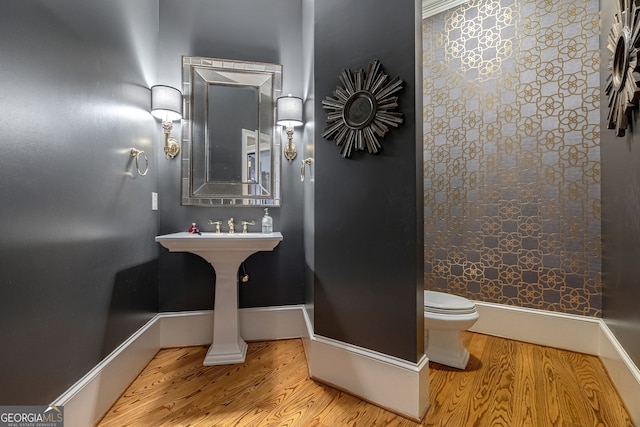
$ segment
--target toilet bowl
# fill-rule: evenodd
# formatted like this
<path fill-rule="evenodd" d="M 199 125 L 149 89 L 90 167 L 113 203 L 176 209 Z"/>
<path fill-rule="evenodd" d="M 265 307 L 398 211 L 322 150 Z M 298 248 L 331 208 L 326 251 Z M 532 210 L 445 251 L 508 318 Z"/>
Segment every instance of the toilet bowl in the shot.
<path fill-rule="evenodd" d="M 460 369 L 465 369 L 469 359 L 469 353 L 462 343 L 461 332 L 470 328 L 478 319 L 479 315 L 473 302 L 465 298 L 440 292 L 424 290 L 424 297 L 425 352 L 430 361 Z"/>

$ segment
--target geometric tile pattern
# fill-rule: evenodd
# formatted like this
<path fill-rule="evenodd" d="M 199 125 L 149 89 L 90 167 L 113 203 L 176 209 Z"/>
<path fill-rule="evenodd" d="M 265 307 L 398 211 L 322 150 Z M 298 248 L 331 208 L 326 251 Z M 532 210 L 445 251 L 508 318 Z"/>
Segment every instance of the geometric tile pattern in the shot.
<path fill-rule="evenodd" d="M 444 291 L 478 300 L 597 317 L 601 316 L 600 134 L 599 129 L 599 2 L 595 0 L 548 0 L 526 1 L 476 0 L 423 20 L 424 224 L 424 254 L 425 288 Z"/>

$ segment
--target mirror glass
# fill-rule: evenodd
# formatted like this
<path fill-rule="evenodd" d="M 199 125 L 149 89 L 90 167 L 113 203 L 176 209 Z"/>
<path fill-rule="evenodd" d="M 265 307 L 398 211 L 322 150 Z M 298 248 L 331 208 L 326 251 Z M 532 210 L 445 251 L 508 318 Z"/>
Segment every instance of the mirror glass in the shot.
<path fill-rule="evenodd" d="M 373 119 L 375 115 L 375 99 L 369 92 L 361 91 L 352 95 L 347 101 L 343 111 L 345 123 L 352 129 L 361 129 L 367 126 Z"/>
<path fill-rule="evenodd" d="M 181 201 L 183 205 L 217 206 L 222 205 L 250 206 L 261 205 L 277 206 L 280 202 L 280 146 L 275 137 L 275 101 L 281 94 L 282 65 L 200 57 L 183 57 L 183 92 L 185 100 L 185 111 L 182 127 L 182 170 Z"/>

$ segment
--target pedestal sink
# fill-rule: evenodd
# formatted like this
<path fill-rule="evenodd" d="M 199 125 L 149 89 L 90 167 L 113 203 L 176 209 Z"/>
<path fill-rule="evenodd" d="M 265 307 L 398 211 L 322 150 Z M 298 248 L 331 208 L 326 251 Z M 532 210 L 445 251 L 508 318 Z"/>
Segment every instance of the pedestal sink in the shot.
<path fill-rule="evenodd" d="M 248 257 L 256 252 L 273 250 L 283 238 L 282 233 L 202 233 L 201 235 L 184 232 L 156 236 L 154 240 L 172 252 L 191 252 L 207 260 L 214 268 L 216 275 L 214 315 L 213 342 L 204 360 L 204 366 L 243 363 L 245 359 L 247 344 L 241 337 L 239 333 L 238 310 L 238 278 L 237 273 L 241 263 Z"/>

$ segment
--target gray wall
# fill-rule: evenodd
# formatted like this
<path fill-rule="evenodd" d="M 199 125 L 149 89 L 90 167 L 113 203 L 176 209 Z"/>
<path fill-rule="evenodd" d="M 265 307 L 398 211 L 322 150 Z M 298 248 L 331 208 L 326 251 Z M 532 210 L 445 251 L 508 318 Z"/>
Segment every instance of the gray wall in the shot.
<path fill-rule="evenodd" d="M 315 231 L 314 224 L 315 220 L 314 209 L 315 162 L 313 161 L 315 156 L 315 146 L 314 133 L 316 125 L 315 118 L 314 52 L 314 23 L 315 19 L 314 10 L 314 0 L 303 0 L 302 28 L 303 52 L 302 62 L 303 68 L 303 93 L 305 101 L 304 110 L 305 129 L 301 155 L 301 159 L 311 159 L 311 163 L 305 167 L 305 179 L 303 184 L 303 218 L 304 240 L 305 272 L 305 307 L 312 324 L 314 321 L 313 290 L 314 278 L 314 257 Z"/>
<path fill-rule="evenodd" d="M 624 137 L 615 137 L 613 130 L 607 129 L 608 99 L 604 91 L 611 54 L 605 47 L 616 7 L 616 2 L 609 0 L 601 1 L 602 19 L 601 42 L 601 109 L 602 231 L 603 311 L 603 318 L 636 365 L 640 367 L 640 287 L 638 278 L 640 274 L 640 223 L 639 217 L 640 207 L 640 133 L 638 129 L 640 123 L 637 119 L 633 124 L 635 130 Z"/>
<path fill-rule="evenodd" d="M 2 119 L 0 167 L 0 346 L 0 404 L 48 404 L 157 313 L 157 247 L 152 238 L 157 230 L 157 212 L 151 212 L 151 192 L 155 190 L 157 167 L 154 157 L 156 146 L 150 139 L 158 127 L 149 113 L 149 78 L 154 72 L 157 23 L 148 17 L 158 16 L 157 0 L 89 2 L 78 0 L 30 1 L 4 2 L 0 16 L 0 115 Z M 131 147 L 143 148 L 150 154 L 150 173 L 145 177 L 136 176 L 129 153 Z"/>
<path fill-rule="evenodd" d="M 322 0 L 315 3 L 314 65 L 315 81 L 315 247 L 314 290 L 315 332 L 320 335 L 374 350 L 414 362 L 423 353 L 422 296 L 423 285 L 422 176 L 421 121 L 416 124 L 416 111 L 421 118 L 422 107 L 415 94 L 420 94 L 421 61 L 415 54 L 420 51 L 418 14 L 413 0 L 392 1 L 380 0 Z M 358 151 L 349 159 L 343 159 L 336 144 L 321 137 L 327 115 L 321 106 L 322 99 L 331 94 L 339 83 L 338 76 L 343 69 L 359 70 L 375 59 L 380 60 L 385 72 L 391 77 L 400 76 L 404 81 L 404 90 L 400 93 L 399 110 L 404 113 L 405 123 L 382 138 L 383 149 L 377 156 Z"/>
<path fill-rule="evenodd" d="M 302 96 L 302 0 L 271 0 L 265 3 L 252 0 L 160 0 L 160 30 L 158 58 L 158 83 L 181 87 L 181 56 L 203 56 L 283 64 L 283 92 Z M 274 220 L 274 230 L 282 232 L 284 239 L 274 251 L 254 254 L 245 263 L 250 282 L 239 287 L 239 303 L 240 307 L 270 306 L 302 303 L 304 299 L 304 267 L 302 217 L 302 187 L 299 177 L 299 158 L 290 164 L 283 160 L 282 171 L 282 206 L 268 209 Z M 160 311 L 171 311 L 209 309 L 213 308 L 213 270 L 207 262 L 193 254 L 171 253 L 161 248 L 160 263 Z M 209 219 L 226 221 L 231 216 L 237 221 L 255 219 L 256 225 L 251 230 L 260 230 L 260 220 L 263 214 L 263 208 L 234 208 L 226 207 L 208 208 L 180 205 L 180 163 L 159 157 L 159 195 L 161 216 L 159 233 L 167 233 L 186 230 L 193 221 L 203 230 L 214 230 L 207 223 Z M 296 128 L 295 140 L 299 145 L 304 129 Z M 174 135 L 179 135 L 180 127 L 178 123 L 174 128 Z"/>

